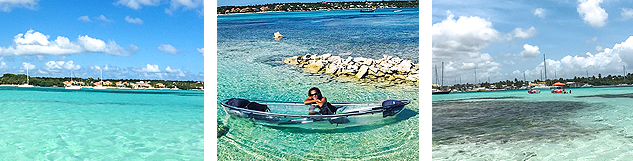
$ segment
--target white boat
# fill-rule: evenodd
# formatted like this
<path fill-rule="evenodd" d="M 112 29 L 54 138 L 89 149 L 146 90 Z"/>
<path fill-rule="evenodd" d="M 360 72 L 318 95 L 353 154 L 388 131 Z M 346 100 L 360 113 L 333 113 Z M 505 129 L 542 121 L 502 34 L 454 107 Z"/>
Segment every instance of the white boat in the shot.
<path fill-rule="evenodd" d="M 102 79 L 103 75 L 102 74 L 102 70 L 101 68 L 101 72 L 100 83 L 101 81 L 100 85 L 93 87 L 93 89 L 108 89 L 108 87 L 105 87 L 101 85 L 104 83 Z"/>
<path fill-rule="evenodd" d="M 402 12 L 402 10 L 393 10 L 393 12 Z"/>
<path fill-rule="evenodd" d="M 583 84 L 585 85 L 581 86 L 581 88 L 589 88 L 593 87 L 593 85 L 587 84 Z"/>
<path fill-rule="evenodd" d="M 81 86 L 73 86 L 72 83 L 73 81 L 72 80 L 73 74 L 71 69 L 71 80 L 69 85 L 65 87 L 65 89 L 76 90 L 82 89 L 81 88 Z"/>
<path fill-rule="evenodd" d="M 547 86 L 543 84 L 539 84 L 536 86 L 532 87 L 532 89 L 541 90 L 550 90 L 551 88 L 555 88 L 555 86 Z"/>
<path fill-rule="evenodd" d="M 23 85 L 18 85 L 18 87 L 26 87 L 31 88 L 29 87 L 33 87 L 35 86 L 31 85 L 28 84 L 29 80 L 28 71 L 28 67 L 26 67 L 27 71 L 26 75 L 27 79 L 26 83 L 22 84 Z"/>
<path fill-rule="evenodd" d="M 618 87 L 629 87 L 633 86 L 633 85 L 625 84 L 619 84 L 615 86 Z"/>

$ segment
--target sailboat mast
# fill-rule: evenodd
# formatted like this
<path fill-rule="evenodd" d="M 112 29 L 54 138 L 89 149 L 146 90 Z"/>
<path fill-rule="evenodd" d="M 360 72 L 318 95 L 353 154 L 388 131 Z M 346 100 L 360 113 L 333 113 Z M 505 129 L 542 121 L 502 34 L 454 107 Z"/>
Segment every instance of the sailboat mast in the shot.
<path fill-rule="evenodd" d="M 27 73 L 26 78 L 27 76 L 27 82 L 26 82 L 28 85 L 29 81 L 28 70 L 28 66 L 25 68 L 27 69 Z"/>
<path fill-rule="evenodd" d="M 438 79 L 437 65 L 434 66 L 435 70 L 435 82 L 436 84 L 439 83 L 439 79 L 438 81 L 439 77 Z"/>
<path fill-rule="evenodd" d="M 444 71 L 443 73 L 444 66 L 444 62 L 442 62 L 442 72 L 441 77 L 442 75 L 441 82 L 442 87 L 443 85 L 443 77 Z"/>
<path fill-rule="evenodd" d="M 476 71 L 476 67 L 474 68 L 475 80 L 475 84 L 477 84 L 477 78 Z"/>
<path fill-rule="evenodd" d="M 545 61 L 545 54 L 543 54 L 543 65 L 545 68 L 545 80 L 547 80 L 547 61 Z"/>

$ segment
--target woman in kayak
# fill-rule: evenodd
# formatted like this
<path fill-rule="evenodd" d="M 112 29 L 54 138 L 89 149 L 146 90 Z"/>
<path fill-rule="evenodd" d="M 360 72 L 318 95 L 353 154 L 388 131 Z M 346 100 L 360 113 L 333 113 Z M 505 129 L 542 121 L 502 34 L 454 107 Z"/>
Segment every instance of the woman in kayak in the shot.
<path fill-rule="evenodd" d="M 335 114 L 335 113 L 337 109 L 329 103 L 328 103 L 326 98 L 322 96 L 321 92 L 320 91 L 317 87 L 314 87 L 309 90 L 308 95 L 308 99 L 307 97 L 303 104 L 311 104 L 310 108 L 309 109 L 309 114 L 312 115 L 320 113 L 320 114 L 324 115 L 328 115 Z M 320 109 L 320 111 L 318 112 L 314 111 L 315 107 Z"/>

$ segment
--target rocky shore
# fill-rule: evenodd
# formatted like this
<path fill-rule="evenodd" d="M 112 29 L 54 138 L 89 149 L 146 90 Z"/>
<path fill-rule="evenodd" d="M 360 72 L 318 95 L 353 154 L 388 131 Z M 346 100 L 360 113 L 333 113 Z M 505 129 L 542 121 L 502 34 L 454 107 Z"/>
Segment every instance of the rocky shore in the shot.
<path fill-rule="evenodd" d="M 412 60 L 407 60 L 391 56 L 383 55 L 383 58 L 375 60 L 375 59 L 360 57 L 351 57 L 343 58 L 339 56 L 334 56 L 328 53 L 329 54 L 317 55 L 308 54 L 301 56 L 294 56 L 285 58 L 284 63 L 298 66 L 311 73 L 322 73 L 337 77 L 349 78 L 363 82 L 370 82 L 386 84 L 417 84 L 419 80 L 419 64 L 415 64 Z"/>

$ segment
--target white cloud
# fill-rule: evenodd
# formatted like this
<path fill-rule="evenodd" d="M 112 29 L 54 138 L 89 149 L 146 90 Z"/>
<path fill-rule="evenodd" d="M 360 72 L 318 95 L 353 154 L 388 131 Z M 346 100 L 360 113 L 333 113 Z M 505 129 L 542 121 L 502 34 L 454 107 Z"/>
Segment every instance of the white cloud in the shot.
<path fill-rule="evenodd" d="M 523 51 L 519 53 L 519 57 L 520 56 L 524 58 L 533 58 L 538 56 L 539 55 L 540 55 L 539 47 L 537 46 L 532 46 L 528 44 L 524 44 L 524 49 Z"/>
<path fill-rule="evenodd" d="M 50 61 L 44 64 L 46 65 L 42 68 L 44 69 L 46 73 L 58 73 L 63 71 L 61 70 L 78 70 L 82 67 L 79 65 L 75 65 L 73 61 L 67 61 L 69 62 L 61 61 Z"/>
<path fill-rule="evenodd" d="M 597 37 L 593 37 L 591 38 L 587 40 L 586 39 L 586 43 L 593 43 L 597 41 L 599 39 Z"/>
<path fill-rule="evenodd" d="M 535 28 L 533 27 L 532 27 L 528 29 L 516 28 L 512 31 L 512 35 L 515 37 L 522 38 L 527 38 L 535 36 L 536 34 L 537 33 Z"/>
<path fill-rule="evenodd" d="M 0 10 L 4 11 L 5 12 L 9 12 L 14 8 L 18 7 L 22 7 L 30 9 L 35 9 L 39 0 L 0 0 Z"/>
<path fill-rule="evenodd" d="M 175 76 L 179 77 L 183 77 L 185 76 L 184 72 L 179 69 L 175 69 L 170 67 L 171 66 L 167 66 L 165 70 L 169 73 L 174 75 Z"/>
<path fill-rule="evenodd" d="M 204 48 L 197 48 L 197 51 L 201 53 L 203 57 L 204 55 Z"/>
<path fill-rule="evenodd" d="M 125 21 L 136 24 L 143 24 L 143 21 L 139 18 L 131 18 L 128 16 L 126 16 L 125 19 Z"/>
<path fill-rule="evenodd" d="M 91 22 L 90 18 L 86 15 L 79 17 L 78 20 L 86 22 Z"/>
<path fill-rule="evenodd" d="M 534 15 L 540 18 L 544 18 L 545 16 L 545 12 L 546 10 L 542 8 L 537 8 L 536 10 L 535 8 Z"/>
<path fill-rule="evenodd" d="M 47 39 L 51 36 L 30 30 L 23 34 L 14 35 L 13 45 L 8 47 L 0 47 L 0 55 L 59 55 L 83 53 L 87 52 L 98 53 L 107 53 L 113 55 L 122 55 L 126 56 L 131 54 L 138 50 L 138 48 L 130 43 L 128 51 L 124 49 L 111 40 L 107 43 L 99 39 L 89 37 L 88 35 L 78 37 L 76 42 L 71 42 L 67 37 L 58 36 L 53 42 Z"/>
<path fill-rule="evenodd" d="M 608 13 L 602 8 L 600 7 L 600 3 L 602 3 L 602 0 L 579 0 L 580 3 L 577 8 L 577 11 L 585 22 L 591 26 L 596 28 L 604 26 L 608 17 Z"/>
<path fill-rule="evenodd" d="M 146 73 L 156 73 L 161 71 L 158 66 L 159 65 L 154 65 L 148 64 L 147 63 L 146 68 L 136 69 L 134 69 L 134 71 Z"/>
<path fill-rule="evenodd" d="M 627 8 L 622 8 L 621 15 L 625 21 L 626 20 L 633 18 L 633 9 Z"/>
<path fill-rule="evenodd" d="M 97 19 L 107 22 L 114 22 L 114 20 L 106 18 L 104 15 L 101 15 L 97 17 Z"/>
<path fill-rule="evenodd" d="M 203 0 L 171 0 L 170 5 L 171 10 L 174 10 L 182 7 L 184 11 L 185 10 L 190 9 L 194 9 L 199 7 L 203 5 Z"/>
<path fill-rule="evenodd" d="M 584 76 L 588 70 L 590 76 L 600 73 L 604 76 L 611 74 L 612 75 L 617 75 L 622 73 L 622 65 L 629 65 L 633 64 L 633 36 L 630 36 L 626 41 L 614 45 L 612 49 L 606 48 L 596 54 L 592 54 L 588 52 L 574 56 L 567 55 L 560 60 L 555 60 L 547 59 L 548 78 L 552 78 L 554 71 L 557 71 L 558 77 L 562 77 L 567 78 L 575 76 Z M 543 70 L 543 63 L 534 69 L 528 71 L 536 78 L 540 77 L 540 70 Z"/>
<path fill-rule="evenodd" d="M 432 25 L 433 40 L 432 49 L 433 65 L 439 65 L 445 61 L 445 78 L 458 77 L 456 76 L 472 77 L 470 78 L 464 78 L 465 82 L 474 82 L 473 70 L 477 67 L 477 76 L 479 79 L 490 76 L 500 75 L 499 68 L 501 65 L 493 60 L 492 56 L 486 53 L 480 53 L 479 50 L 486 48 L 491 41 L 503 41 L 505 34 L 502 34 L 492 27 L 492 23 L 482 18 L 474 16 L 469 17 L 461 16 L 456 20 L 451 12 L 447 11 L 448 17 L 441 22 Z"/>
<path fill-rule="evenodd" d="M 163 52 L 173 54 L 177 54 L 178 52 L 178 50 L 174 47 L 172 45 L 166 44 L 162 44 L 158 46 L 158 49 Z"/>
<path fill-rule="evenodd" d="M 148 6 L 155 6 L 159 4 L 160 2 L 160 0 L 120 0 L 118 1 L 113 4 L 118 5 L 123 5 L 133 9 L 138 9 L 142 8 L 143 5 Z"/>
<path fill-rule="evenodd" d="M 24 70 L 28 69 L 29 70 L 35 69 L 36 67 L 35 65 L 25 62 L 23 62 L 22 65 L 22 69 Z"/>
<path fill-rule="evenodd" d="M 599 52 L 604 52 L 604 48 L 602 46 L 598 45 L 595 47 L 596 52 L 601 53 Z"/>
<path fill-rule="evenodd" d="M 166 7 L 164 12 L 169 15 L 173 15 L 173 12 L 169 9 L 167 8 Z"/>
<path fill-rule="evenodd" d="M 8 69 L 8 67 L 4 61 L 0 61 L 0 70 L 4 70 Z"/>

